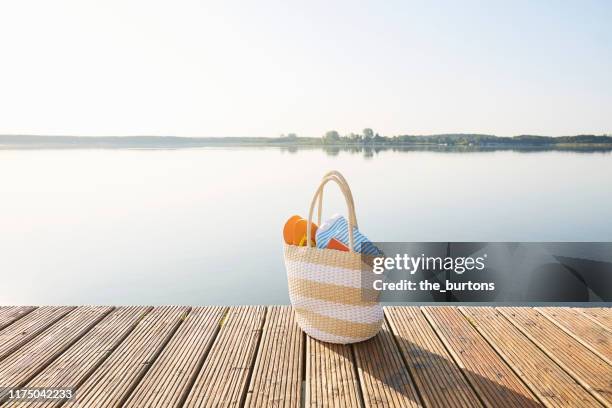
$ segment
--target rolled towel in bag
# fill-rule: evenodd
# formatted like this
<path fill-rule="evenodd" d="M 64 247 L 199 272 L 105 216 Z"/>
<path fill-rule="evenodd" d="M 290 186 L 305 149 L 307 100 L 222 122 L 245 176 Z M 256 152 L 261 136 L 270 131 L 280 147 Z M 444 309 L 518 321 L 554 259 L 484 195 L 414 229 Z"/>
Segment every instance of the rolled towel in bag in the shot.
<path fill-rule="evenodd" d="M 327 248 L 331 240 L 335 239 L 348 246 L 349 245 L 348 222 L 341 214 L 336 214 L 327 220 L 317 229 L 316 236 L 316 244 L 318 248 Z M 354 241 L 354 251 L 369 255 L 379 255 L 380 251 L 374 246 L 366 236 L 361 233 L 357 227 L 353 227 Z"/>

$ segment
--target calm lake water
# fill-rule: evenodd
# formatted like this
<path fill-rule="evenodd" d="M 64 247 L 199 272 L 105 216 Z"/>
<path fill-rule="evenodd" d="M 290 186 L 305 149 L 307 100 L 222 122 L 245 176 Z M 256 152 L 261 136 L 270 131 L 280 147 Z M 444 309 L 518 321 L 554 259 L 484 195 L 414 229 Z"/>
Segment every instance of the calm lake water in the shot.
<path fill-rule="evenodd" d="M 207 148 L 172 150 L 0 150 L 0 304 L 288 304 L 287 285 L 282 257 L 281 232 L 285 220 L 294 213 L 304 215 L 323 172 L 336 168 L 347 177 L 355 197 L 358 218 L 361 230 L 374 241 L 612 241 L 612 156 L 609 152 L 587 153 L 551 151 L 537 152 L 492 151 L 488 152 L 383 151 L 370 155 L 342 151 L 331 154 L 317 148 L 290 152 L 276 148 Z M 326 196 L 326 215 L 345 211 L 339 192 L 334 186 Z"/>

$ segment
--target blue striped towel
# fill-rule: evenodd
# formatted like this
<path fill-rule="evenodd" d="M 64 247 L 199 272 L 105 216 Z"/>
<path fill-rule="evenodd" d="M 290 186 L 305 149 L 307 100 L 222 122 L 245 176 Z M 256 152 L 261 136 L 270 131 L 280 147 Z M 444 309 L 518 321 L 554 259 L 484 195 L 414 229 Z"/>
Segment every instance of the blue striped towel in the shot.
<path fill-rule="evenodd" d="M 317 229 L 316 236 L 316 244 L 318 248 L 327 248 L 328 245 L 331 239 L 334 238 L 348 246 L 349 244 L 348 224 L 346 219 L 340 215 L 335 215 L 327 220 Z M 360 233 L 360 232 L 355 226 L 353 230 L 354 240 L 354 250 L 368 255 L 380 255 L 380 250 L 373 245 L 366 236 Z"/>

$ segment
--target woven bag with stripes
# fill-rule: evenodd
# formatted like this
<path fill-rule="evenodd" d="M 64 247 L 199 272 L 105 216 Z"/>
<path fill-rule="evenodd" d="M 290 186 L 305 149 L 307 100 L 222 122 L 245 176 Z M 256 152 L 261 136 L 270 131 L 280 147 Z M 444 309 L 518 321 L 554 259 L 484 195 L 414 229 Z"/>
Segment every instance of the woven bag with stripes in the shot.
<path fill-rule="evenodd" d="M 354 250 L 353 228 L 357 227 L 355 208 L 351 191 L 344 177 L 339 172 L 331 171 L 324 176 L 313 198 L 309 209 L 306 246 L 284 245 L 284 257 L 287 273 L 290 299 L 299 325 L 308 335 L 319 340 L 332 343 L 347 344 L 366 340 L 376 335 L 380 329 L 384 319 L 382 307 L 378 300 L 378 292 L 371 288 L 374 275 L 371 271 L 371 262 Z M 320 226 L 323 200 L 323 189 L 330 180 L 337 183 L 344 196 L 348 209 L 349 239 L 349 252 L 318 248 L 312 245 L 311 224 L 315 205 L 318 200 L 318 222 Z"/>

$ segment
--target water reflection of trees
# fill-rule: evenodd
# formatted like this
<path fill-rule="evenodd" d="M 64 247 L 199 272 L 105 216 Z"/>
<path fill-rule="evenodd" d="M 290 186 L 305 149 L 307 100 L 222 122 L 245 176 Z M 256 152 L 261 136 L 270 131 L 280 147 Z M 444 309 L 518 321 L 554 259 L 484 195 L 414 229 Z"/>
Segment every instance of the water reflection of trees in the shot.
<path fill-rule="evenodd" d="M 342 154 L 361 155 L 366 159 L 370 159 L 383 152 L 405 153 L 412 152 L 462 153 L 487 153 L 499 151 L 507 151 L 525 153 L 556 152 L 577 153 L 588 153 L 611 154 L 612 147 L 589 147 L 585 146 L 563 147 L 549 148 L 551 147 L 496 147 L 468 146 L 434 146 L 430 145 L 414 146 L 406 146 L 346 145 L 307 146 L 291 145 L 293 146 L 281 146 L 280 151 L 295 154 L 301 151 L 319 150 L 324 152 L 327 156 L 336 157 Z"/>

